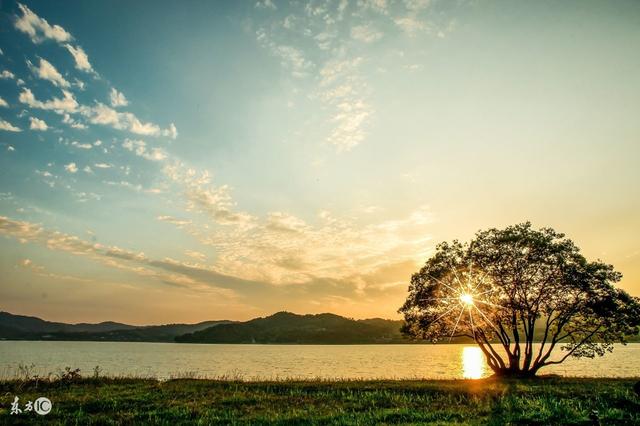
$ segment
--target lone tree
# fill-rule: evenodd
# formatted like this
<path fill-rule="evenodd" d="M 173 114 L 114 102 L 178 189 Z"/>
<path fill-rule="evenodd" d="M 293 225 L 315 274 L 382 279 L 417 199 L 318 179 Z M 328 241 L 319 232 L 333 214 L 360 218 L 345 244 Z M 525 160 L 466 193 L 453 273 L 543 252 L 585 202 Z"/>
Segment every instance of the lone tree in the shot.
<path fill-rule="evenodd" d="M 406 321 L 403 332 L 413 337 L 438 341 L 467 336 L 476 342 L 486 357 L 489 367 L 499 376 L 533 376 L 544 366 L 561 363 L 570 356 L 592 358 L 613 350 L 613 342 L 625 343 L 628 337 L 638 334 L 640 323 L 640 300 L 615 287 L 622 275 L 601 261 L 588 262 L 572 241 L 550 228 L 535 230 L 529 222 L 508 227 L 478 232 L 470 243 L 439 243 L 434 254 L 419 271 L 412 276 L 408 298 L 400 310 Z M 559 347 L 562 351 L 554 354 Z"/>

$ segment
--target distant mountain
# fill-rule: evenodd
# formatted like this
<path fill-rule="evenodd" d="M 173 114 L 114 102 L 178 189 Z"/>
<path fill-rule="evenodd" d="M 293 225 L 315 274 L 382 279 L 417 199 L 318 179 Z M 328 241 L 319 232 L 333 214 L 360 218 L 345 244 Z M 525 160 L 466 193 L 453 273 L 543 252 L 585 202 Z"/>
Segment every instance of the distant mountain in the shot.
<path fill-rule="evenodd" d="M 136 326 L 113 322 L 104 322 L 97 324 L 88 324 L 84 323 L 70 324 L 46 321 L 36 317 L 16 315 L 5 312 L 0 312 L 0 339 L 23 340 L 55 340 L 94 341 L 120 341 L 173 342 L 176 336 L 205 329 L 220 324 L 228 323 L 232 321 L 207 321 L 195 324 L 172 324 L 152 326 Z"/>
<path fill-rule="evenodd" d="M 403 321 L 386 320 L 382 319 L 355 320 L 328 313 L 313 315 L 299 315 L 287 312 L 280 312 L 273 315 L 240 323 L 224 324 L 176 337 L 176 342 L 200 343 L 250 343 L 273 344 L 359 344 L 382 343 L 406 343 L 409 341 L 401 336 L 400 329 Z"/>
<path fill-rule="evenodd" d="M 62 332 L 102 332 L 137 328 L 135 326 L 113 322 L 104 322 L 96 324 L 78 323 L 80 324 L 69 324 L 46 321 L 36 317 L 18 315 L 14 315 L 7 312 L 0 311 L 0 326 L 16 330 L 22 332 L 45 332 L 49 333 Z"/>

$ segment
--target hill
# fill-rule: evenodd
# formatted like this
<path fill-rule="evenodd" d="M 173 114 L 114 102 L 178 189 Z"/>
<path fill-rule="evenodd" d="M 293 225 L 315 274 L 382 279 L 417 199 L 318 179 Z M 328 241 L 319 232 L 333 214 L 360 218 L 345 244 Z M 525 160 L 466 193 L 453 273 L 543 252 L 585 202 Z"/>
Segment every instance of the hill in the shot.
<path fill-rule="evenodd" d="M 15 331 L 27 333 L 36 332 L 48 333 L 65 332 L 105 332 L 109 331 L 131 329 L 136 328 L 135 326 L 114 322 L 103 322 L 96 324 L 89 324 L 85 323 L 71 324 L 47 321 L 36 317 L 28 316 L 16 315 L 6 312 L 0 311 L 0 327 L 11 329 Z"/>
<path fill-rule="evenodd" d="M 250 343 L 273 344 L 359 344 L 382 343 L 406 343 L 400 332 L 402 321 L 387 320 L 381 319 L 355 320 L 328 313 L 313 315 L 299 315 L 287 312 L 280 312 L 273 315 L 240 323 L 224 324 L 176 337 L 175 342 L 202 343 Z"/>
<path fill-rule="evenodd" d="M 0 312 L 0 339 L 19 340 L 60 340 L 83 341 L 118 341 L 173 342 L 176 336 L 201 330 L 221 324 L 231 322 L 226 320 L 218 321 L 207 321 L 194 324 L 172 324 L 148 326 L 137 326 L 113 322 L 104 322 L 96 324 L 81 323 L 77 324 L 70 324 L 47 321 L 36 317 L 16 315 L 5 312 Z"/>

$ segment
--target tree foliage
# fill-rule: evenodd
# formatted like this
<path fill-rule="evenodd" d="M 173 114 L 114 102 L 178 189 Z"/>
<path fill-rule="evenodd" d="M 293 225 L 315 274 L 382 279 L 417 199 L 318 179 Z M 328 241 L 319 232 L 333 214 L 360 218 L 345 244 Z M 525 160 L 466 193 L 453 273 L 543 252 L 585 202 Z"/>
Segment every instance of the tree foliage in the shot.
<path fill-rule="evenodd" d="M 570 356 L 592 358 L 613 350 L 613 342 L 625 343 L 628 337 L 638 334 L 640 323 L 640 300 L 613 286 L 623 277 L 612 266 L 599 261 L 588 262 L 573 242 L 551 228 L 534 229 L 529 222 L 501 229 L 491 229 L 479 232 L 470 243 L 439 243 L 434 254 L 419 271 L 412 276 L 408 298 L 399 311 L 406 317 L 403 332 L 414 337 L 439 341 L 465 335 L 474 340 L 482 350 L 491 369 L 498 375 L 534 375 L 544 366 L 561 363 Z M 556 349 L 563 349 L 559 356 Z"/>

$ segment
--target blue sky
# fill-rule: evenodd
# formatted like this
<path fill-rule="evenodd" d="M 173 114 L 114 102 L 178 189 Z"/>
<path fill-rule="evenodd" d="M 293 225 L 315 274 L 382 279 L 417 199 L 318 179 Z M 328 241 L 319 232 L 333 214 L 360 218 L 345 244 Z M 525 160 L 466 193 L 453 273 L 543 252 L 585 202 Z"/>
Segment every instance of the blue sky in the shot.
<path fill-rule="evenodd" d="M 636 237 L 640 229 L 639 159 L 640 59 L 639 3 L 634 1 L 504 2 L 499 1 L 387 0 L 260 2 L 2 2 L 0 42 L 0 254 L 0 309 L 67 321 L 121 320 L 136 323 L 182 322 L 218 318 L 243 319 L 284 309 L 299 312 L 332 312 L 357 317 L 394 317 L 405 295 L 408 279 L 440 240 L 469 239 L 476 230 L 529 220 L 568 233 L 589 257 L 611 262 L 626 276 L 620 285 L 636 296 L 640 291 L 640 249 Z"/>

